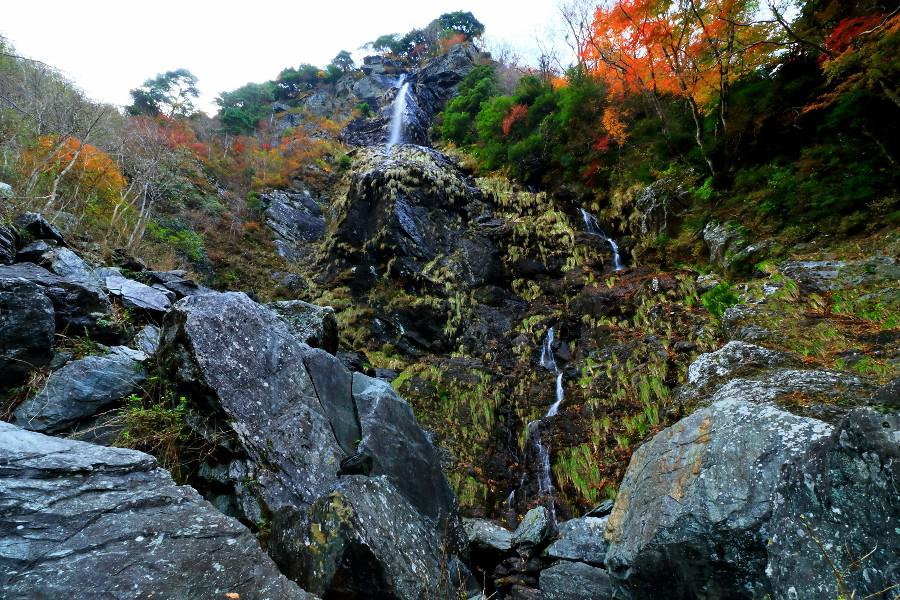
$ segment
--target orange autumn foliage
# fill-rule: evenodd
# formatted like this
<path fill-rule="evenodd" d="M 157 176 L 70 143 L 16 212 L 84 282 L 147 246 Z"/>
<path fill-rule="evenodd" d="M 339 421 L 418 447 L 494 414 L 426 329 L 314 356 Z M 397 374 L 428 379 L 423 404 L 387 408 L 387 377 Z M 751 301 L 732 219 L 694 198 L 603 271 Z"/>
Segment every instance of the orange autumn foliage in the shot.
<path fill-rule="evenodd" d="M 503 120 L 502 123 L 502 131 L 504 136 L 508 136 L 510 133 L 514 124 L 519 121 L 526 118 L 528 114 L 528 107 L 523 104 L 517 104 L 512 106 L 509 112 Z"/>
<path fill-rule="evenodd" d="M 92 145 L 70 137 L 61 142 L 58 137 L 49 135 L 40 137 L 36 148 L 26 155 L 26 162 L 30 163 L 31 168 L 40 168 L 41 173 L 52 177 L 63 176 L 67 183 L 77 184 L 82 194 L 87 195 L 93 194 L 105 199 L 117 197 L 126 186 L 126 180 L 115 161 L 105 152 Z"/>

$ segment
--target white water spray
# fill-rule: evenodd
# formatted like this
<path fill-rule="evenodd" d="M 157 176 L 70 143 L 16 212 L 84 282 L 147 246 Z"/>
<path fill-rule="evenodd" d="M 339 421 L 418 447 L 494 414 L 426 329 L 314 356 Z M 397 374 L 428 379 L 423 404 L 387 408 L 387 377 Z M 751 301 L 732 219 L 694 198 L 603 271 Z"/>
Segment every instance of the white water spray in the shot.
<path fill-rule="evenodd" d="M 392 105 L 393 109 L 389 129 L 389 136 L 387 144 L 387 150 L 402 141 L 405 115 L 409 93 L 409 83 L 405 81 L 406 75 L 404 74 L 398 79 L 399 89 Z"/>
<path fill-rule="evenodd" d="M 581 211 L 585 227 L 585 231 L 589 234 L 605 240 L 610 246 L 612 250 L 613 256 L 614 267 L 616 271 L 624 270 L 624 266 L 621 261 L 618 246 L 615 241 L 608 236 L 600 227 L 596 217 L 582 208 Z"/>

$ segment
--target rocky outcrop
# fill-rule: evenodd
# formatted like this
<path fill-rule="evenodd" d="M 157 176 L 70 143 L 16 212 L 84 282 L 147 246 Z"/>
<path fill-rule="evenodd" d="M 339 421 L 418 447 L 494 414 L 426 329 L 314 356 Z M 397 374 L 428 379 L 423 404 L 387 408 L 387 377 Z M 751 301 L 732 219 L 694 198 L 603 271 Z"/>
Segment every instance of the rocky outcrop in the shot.
<path fill-rule="evenodd" d="M 341 203 L 336 222 L 336 230 L 332 245 L 337 254 L 346 258 L 356 267 L 357 278 L 371 282 L 385 273 L 390 261 L 392 276 L 405 279 L 430 281 L 437 285 L 444 279 L 468 285 L 484 283 L 499 274 L 496 249 L 486 237 L 466 230 L 466 224 L 484 211 L 482 191 L 445 156 L 426 148 L 398 144 L 386 155 L 380 150 L 360 150 L 357 155 L 357 167 L 351 179 L 346 201 Z"/>
<path fill-rule="evenodd" d="M 243 525 L 217 511 L 190 487 L 176 486 L 166 471 L 159 468 L 154 458 L 139 452 L 47 437 L 0 422 L 0 533 L 0 588 L 5 599 L 62 598 L 76 591 L 84 597 L 151 598 L 233 598 L 266 600 L 315 598 L 284 577 Z"/>
<path fill-rule="evenodd" d="M 299 300 L 271 302 L 268 306 L 277 313 L 289 324 L 300 341 L 316 348 L 320 348 L 333 355 L 337 353 L 339 340 L 337 320 L 333 308 L 326 306 L 318 306 Z"/>
<path fill-rule="evenodd" d="M 55 327 L 55 315 L 53 306 L 41 287 L 24 278 L 0 274 L 0 349 L 0 389 L 15 385 L 23 381 L 33 369 L 44 366 L 49 363 L 53 355 L 52 349 Z"/>
<path fill-rule="evenodd" d="M 832 428 L 822 422 L 792 415 L 776 408 L 727 399 L 699 411 L 658 434 L 634 453 L 609 520 L 607 566 L 636 596 L 665 594 L 672 598 L 756 598 L 772 592 L 765 574 L 767 541 L 764 530 L 774 507 L 772 495 L 784 464 L 806 453 L 813 444 L 829 437 Z"/>
<path fill-rule="evenodd" d="M 112 348 L 105 356 L 90 356 L 70 363 L 52 373 L 41 391 L 18 406 L 15 412 L 15 423 L 23 428 L 44 433 L 60 433 L 88 417 L 138 391 L 147 378 L 143 363 L 148 357 L 142 352 L 121 346 Z"/>
<path fill-rule="evenodd" d="M 39 266 L 29 263 L 19 263 L 14 265 L 0 266 L 0 279 L 24 279 L 37 285 L 52 302 L 58 331 L 75 335 L 82 334 L 86 331 L 102 336 L 106 334 L 107 328 L 104 323 L 111 315 L 111 306 L 105 294 L 93 287 L 54 274 Z"/>
<path fill-rule="evenodd" d="M 311 243 L 321 240 L 325 232 L 325 220 L 321 209 L 308 190 L 297 192 L 276 190 L 260 196 L 260 200 L 265 207 L 266 224 L 276 234 L 275 247 L 279 255 L 290 261 L 297 261 L 309 254 Z"/>
<path fill-rule="evenodd" d="M 723 223 L 709 222 L 703 230 L 703 238 L 709 248 L 710 254 L 709 259 L 711 263 L 719 265 L 729 271 L 739 272 L 749 270 L 753 264 L 762 260 L 771 249 L 774 244 L 770 241 L 753 242 L 746 239 L 745 232 L 741 227 L 734 223 L 728 222 Z"/>

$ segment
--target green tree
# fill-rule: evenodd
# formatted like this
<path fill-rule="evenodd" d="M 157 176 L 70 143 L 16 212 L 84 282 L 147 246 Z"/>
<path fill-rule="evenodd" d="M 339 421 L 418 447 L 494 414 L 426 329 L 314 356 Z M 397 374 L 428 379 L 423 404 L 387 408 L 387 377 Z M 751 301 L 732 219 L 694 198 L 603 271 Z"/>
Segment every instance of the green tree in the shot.
<path fill-rule="evenodd" d="M 466 11 L 457 11 L 443 14 L 436 20 L 442 32 L 447 31 L 451 31 L 465 35 L 470 40 L 480 37 L 484 32 L 485 28 L 483 24 L 475 18 L 472 12 Z"/>
<path fill-rule="evenodd" d="M 262 84 L 249 83 L 231 92 L 224 92 L 214 101 L 219 105 L 220 109 L 218 117 L 227 132 L 235 134 L 252 132 L 257 122 L 270 114 L 270 105 L 274 101 L 276 85 L 272 82 L 267 82 Z"/>
<path fill-rule="evenodd" d="M 199 95 L 196 76 L 186 69 L 179 69 L 159 74 L 154 78 L 147 79 L 141 87 L 129 91 L 133 101 L 125 110 L 130 114 L 156 116 L 163 114 L 170 117 L 180 116 L 184 117 L 191 116 L 195 111 L 195 106 L 193 102 Z"/>
<path fill-rule="evenodd" d="M 332 66 L 342 73 L 346 73 L 353 70 L 356 65 L 350 53 L 346 50 L 342 50 L 333 58 L 329 66 Z"/>

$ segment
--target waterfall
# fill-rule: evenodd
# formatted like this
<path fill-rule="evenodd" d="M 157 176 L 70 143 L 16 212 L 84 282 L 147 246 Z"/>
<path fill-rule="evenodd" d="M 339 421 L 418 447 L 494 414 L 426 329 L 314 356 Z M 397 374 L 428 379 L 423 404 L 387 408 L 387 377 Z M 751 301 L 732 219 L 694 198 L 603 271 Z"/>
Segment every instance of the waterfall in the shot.
<path fill-rule="evenodd" d="M 624 266 L 620 257 L 618 246 L 614 240 L 608 236 L 600 227 L 596 217 L 582 208 L 581 211 L 585 227 L 585 231 L 589 234 L 605 240 L 610 246 L 612 250 L 613 256 L 614 267 L 616 271 L 624 270 Z"/>
<path fill-rule="evenodd" d="M 387 150 L 402 141 L 404 124 L 404 118 L 408 100 L 409 90 L 409 83 L 405 81 L 406 76 L 404 73 L 397 82 L 400 86 L 392 106 L 392 115 L 389 127 L 389 136 L 387 144 Z"/>
<path fill-rule="evenodd" d="M 546 413 L 544 418 L 555 416 L 564 398 L 564 394 L 562 384 L 562 378 L 563 374 L 557 367 L 553 353 L 552 346 L 555 336 L 555 332 L 552 326 L 548 331 L 542 346 L 540 358 L 540 365 L 546 369 L 556 374 L 555 401 Z"/>
<path fill-rule="evenodd" d="M 550 327 L 542 343 L 539 364 L 556 375 L 555 382 L 555 401 L 550 407 L 543 418 L 529 422 L 526 428 L 526 449 L 531 443 L 536 451 L 538 459 L 539 471 L 538 483 L 539 495 L 546 495 L 550 497 L 550 509 L 555 521 L 555 505 L 552 498 L 552 490 L 551 469 L 549 451 L 542 443 L 539 427 L 542 420 L 557 415 L 560 406 L 564 398 L 564 391 L 562 383 L 563 372 L 557 367 L 552 347 L 555 337 L 555 329 Z M 512 509 L 516 490 L 514 488 L 509 494 L 506 500 L 508 508 Z M 524 469 L 517 489 L 521 489 L 525 482 L 526 473 Z"/>
<path fill-rule="evenodd" d="M 542 345 L 540 359 L 540 365 L 546 369 L 555 372 L 557 369 L 552 349 L 552 345 L 554 341 L 555 332 L 553 327 L 549 328 L 549 329 Z"/>

